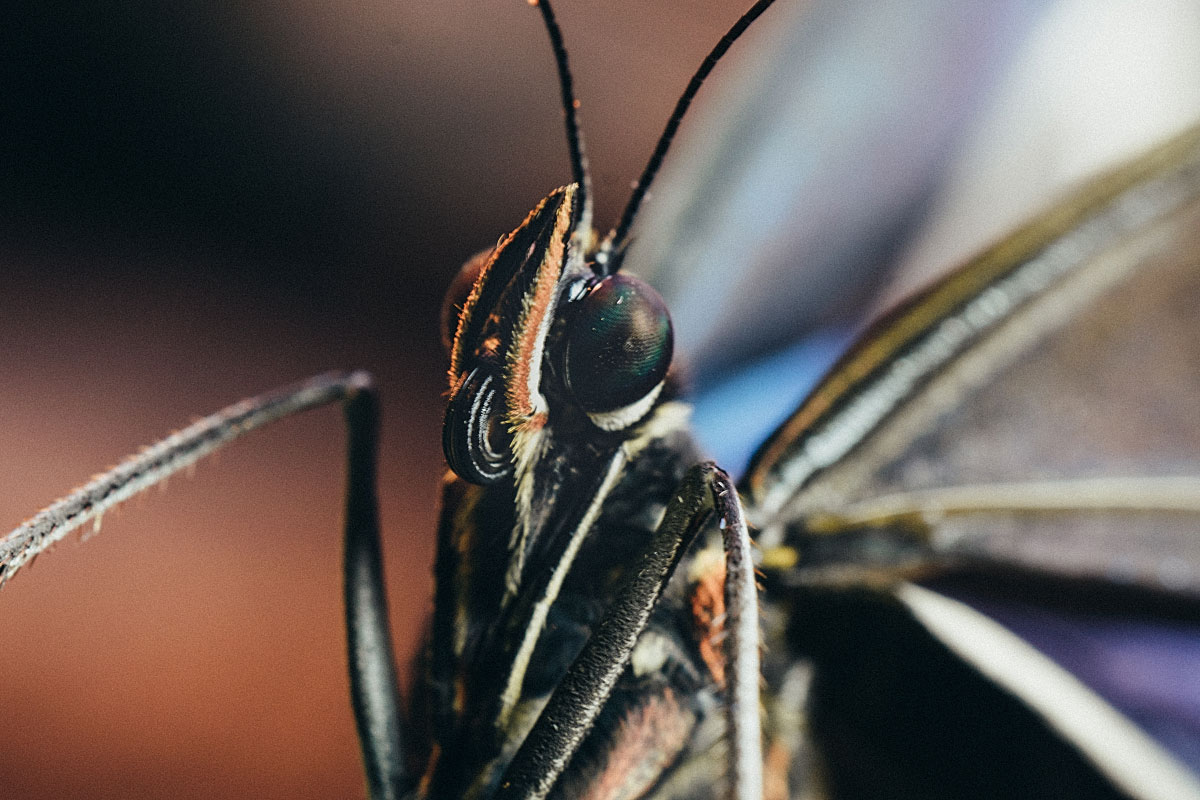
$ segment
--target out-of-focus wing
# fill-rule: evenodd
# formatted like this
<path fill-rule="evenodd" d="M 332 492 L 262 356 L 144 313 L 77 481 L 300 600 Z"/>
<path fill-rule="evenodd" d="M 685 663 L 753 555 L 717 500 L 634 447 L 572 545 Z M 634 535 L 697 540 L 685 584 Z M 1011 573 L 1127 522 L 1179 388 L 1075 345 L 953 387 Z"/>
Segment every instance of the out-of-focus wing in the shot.
<path fill-rule="evenodd" d="M 1063 800 L 1194 800 L 1200 796 L 1200 783 L 1175 757 L 1074 676 L 997 623 L 968 606 L 913 584 L 901 584 L 892 592 L 859 588 L 796 587 L 775 597 L 788 610 L 787 651 L 812 664 L 804 706 L 806 719 L 788 734 L 785 725 L 796 712 L 779 706 L 790 701 L 786 679 L 779 695 L 771 695 L 772 743 L 787 742 L 798 756 L 789 777 L 793 796 L 938 800 L 1031 798 Z M 820 765 L 802 772 L 807 760 Z"/>
<path fill-rule="evenodd" d="M 1125 719 L 1075 679 L 1034 677 L 1049 662 L 1008 657 L 1019 648 L 998 645 L 989 655 L 974 648 L 995 627 L 982 614 L 896 583 L 904 577 L 972 576 L 973 581 L 942 587 L 985 605 L 993 587 L 1032 603 L 1149 620 L 1160 627 L 1107 643 L 1134 647 L 1174 625 L 1194 628 L 1172 652 L 1185 653 L 1200 614 L 1200 255 L 1200 128 L 1194 128 L 1139 159 L 1091 183 L 1010 237 L 885 316 L 852 348 L 756 456 L 743 485 L 768 553 L 778 544 L 797 561 L 786 569 L 768 568 L 768 587 L 807 628 L 791 632 L 793 646 L 817 660 L 813 713 L 833 702 L 847 743 L 886 748 L 906 739 L 900 726 L 889 744 L 881 729 L 870 735 L 842 713 L 862 687 L 830 678 L 853 665 L 819 644 L 821 630 L 847 631 L 849 623 L 812 622 L 825 614 L 893 618 L 896 626 L 922 628 L 933 635 L 898 644 L 921 664 L 947 663 L 947 653 L 985 678 L 993 697 L 983 706 L 963 705 L 940 724 L 949 731 L 972 714 L 1034 716 L 1014 729 L 1031 736 L 1046 723 L 1128 796 L 1153 797 L 1168 773 L 1199 797 L 1200 786 L 1133 725 L 1094 748 L 1088 733 L 1106 725 L 1094 709 Z M 911 665 L 902 705 L 940 698 L 945 687 L 922 680 Z M 993 597 L 992 615 L 1035 633 L 1048 617 L 1022 618 Z M 913 724 L 906 742 L 927 758 L 937 728 Z M 867 658 L 867 684 L 898 677 L 886 660 Z M 898 588 L 898 608 L 862 587 Z M 860 753 L 847 770 L 870 772 L 873 759 Z M 1067 684 L 1078 690 L 1080 702 L 1056 703 Z M 1130 753 L 1138 748 L 1154 754 L 1143 769 Z M 1068 645 L 1051 654 L 1066 662 L 1074 657 Z M 964 753 L 946 750 L 947 763 L 961 764 Z M 1148 670 L 1136 678 L 1151 688 L 1157 677 Z M 1186 759 L 1189 744 L 1165 742 Z M 1102 678 L 1093 687 L 1113 699 Z M 1082 637 L 1098 632 L 1084 623 Z"/>
<path fill-rule="evenodd" d="M 966 128 L 1050 0 L 985 3 L 940 0 L 864 2 L 780 2 L 739 42 L 713 78 L 685 124 L 637 225 L 625 267 L 651 280 L 667 299 L 676 326 L 678 347 L 700 381 L 830 322 L 862 313 L 907 231 L 917 224 Z"/>
<path fill-rule="evenodd" d="M 626 267 L 647 277 L 663 292 L 676 322 L 677 343 L 702 390 L 719 376 L 833 321 L 842 324 L 861 318 L 889 272 L 898 272 L 881 307 L 958 264 L 1060 194 L 1071 183 L 1134 156 L 1189 122 L 1200 99 L 1200 4 L 1193 0 L 1151 0 L 1133 7 L 1118 0 L 1018 0 L 998 3 L 894 2 L 871 3 L 814 0 L 777 5 L 735 46 L 694 106 L 637 225 Z"/>
<path fill-rule="evenodd" d="M 1188 577 L 1162 564 L 1167 557 L 1200 566 L 1200 538 L 1192 535 L 1200 508 L 1200 422 L 1195 399 L 1200 393 L 1200 131 L 1193 129 L 1138 161 L 1091 183 L 1070 199 L 882 319 L 843 359 L 760 451 L 745 482 L 761 526 L 769 531 L 803 518 L 811 529 L 890 525 L 929 526 L 935 550 L 1022 561 L 1096 578 L 1114 574 L 1179 589 L 1200 587 L 1200 569 Z"/>
<path fill-rule="evenodd" d="M 1153 0 L 1136 8 L 1111 0 L 1054 0 L 1008 3 L 845 4 L 816 0 L 775 7 L 730 54 L 700 98 L 637 226 L 629 265 L 652 278 L 671 305 L 683 358 L 697 389 L 695 426 L 708 452 L 735 475 L 743 470 L 753 447 L 775 427 L 843 350 L 858 322 L 968 259 L 1085 177 L 1135 156 L 1188 123 L 1200 105 L 1200 4 L 1193 0 Z"/>

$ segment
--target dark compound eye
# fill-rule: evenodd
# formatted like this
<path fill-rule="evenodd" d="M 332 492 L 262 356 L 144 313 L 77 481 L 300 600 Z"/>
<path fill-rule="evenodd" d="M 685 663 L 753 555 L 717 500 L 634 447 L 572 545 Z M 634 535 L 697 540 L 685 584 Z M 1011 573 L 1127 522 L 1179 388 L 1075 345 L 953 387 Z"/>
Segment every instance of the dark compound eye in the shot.
<path fill-rule="evenodd" d="M 572 315 L 565 334 L 565 381 L 576 401 L 589 415 L 605 414 L 629 407 L 646 398 L 662 381 L 670 364 L 673 347 L 673 332 L 666 306 L 656 291 L 641 279 L 617 273 L 602 279 L 584 297 L 572 304 Z M 630 424 L 637 419 L 629 419 L 623 424 Z"/>

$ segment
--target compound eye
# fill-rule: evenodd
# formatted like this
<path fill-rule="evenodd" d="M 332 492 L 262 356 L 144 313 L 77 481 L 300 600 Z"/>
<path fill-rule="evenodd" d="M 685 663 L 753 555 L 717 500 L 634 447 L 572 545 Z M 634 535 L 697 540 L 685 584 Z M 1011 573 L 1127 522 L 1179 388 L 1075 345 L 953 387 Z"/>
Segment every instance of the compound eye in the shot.
<path fill-rule="evenodd" d="M 602 279 L 582 298 L 575 302 L 565 334 L 565 383 L 578 404 L 590 414 L 604 414 L 629 407 L 648 396 L 662 382 L 670 364 L 673 347 L 673 333 L 669 315 L 664 302 L 655 290 L 641 279 L 617 273 Z"/>

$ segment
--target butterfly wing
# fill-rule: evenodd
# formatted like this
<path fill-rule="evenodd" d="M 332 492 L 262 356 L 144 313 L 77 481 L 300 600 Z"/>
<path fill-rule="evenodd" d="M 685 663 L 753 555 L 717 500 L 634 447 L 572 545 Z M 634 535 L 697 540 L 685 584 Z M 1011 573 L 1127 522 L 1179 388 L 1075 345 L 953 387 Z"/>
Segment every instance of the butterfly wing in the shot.
<path fill-rule="evenodd" d="M 768 588 L 787 610 L 790 645 L 818 663 L 810 708 L 835 786 L 850 796 L 884 784 L 981 796 L 971 782 L 986 774 L 993 794 L 1031 796 L 1057 784 L 1061 796 L 1102 796 L 1087 781 L 1101 780 L 1118 797 L 1196 797 L 1200 787 L 1185 770 L 1093 692 L 971 608 L 902 581 L 952 573 L 975 575 L 967 597 L 1003 584 L 1021 591 L 1042 581 L 1039 597 L 1057 605 L 1186 623 L 1200 619 L 1200 447 L 1200 423 L 1193 406 L 1200 384 L 1200 134 L 1199 127 L 1085 187 L 1021 230 L 879 320 L 757 454 L 744 483 L 767 550 Z M 1004 766 L 1037 753 L 1036 763 L 1015 773 Z M 1124 731 L 1097 744 L 1090 733 L 1098 728 Z M 1042 741 L 1047 734 L 1074 754 L 1071 759 Z M 796 566 L 772 570 L 782 553 L 789 553 Z M 1018 773 L 1031 779 L 1027 785 L 1001 779 Z M 989 752 L 984 766 L 970 744 Z M 1006 615 L 993 596 L 992 613 Z"/>
<path fill-rule="evenodd" d="M 778 4 L 736 46 L 699 99 L 639 220 L 626 264 L 657 285 L 670 305 L 680 347 L 700 384 L 718 372 L 824 325 L 860 313 L 906 233 L 918 222 L 968 124 L 1049 0 L 983 4 L 931 0 L 917 4 L 887 0 L 880 2 L 823 2 Z"/>
<path fill-rule="evenodd" d="M 814 528 L 845 529 L 861 523 L 915 526 L 931 536 L 930 543 L 940 554 L 969 553 L 981 559 L 1013 561 L 1084 577 L 1106 578 L 1126 558 L 1125 578 L 1174 590 L 1188 590 L 1188 578 L 1161 565 L 1166 555 L 1200 565 L 1200 543 L 1187 533 L 1197 513 L 1200 431 L 1191 401 L 1200 385 L 1197 301 L 1200 297 L 1200 129 L 1193 129 L 1137 162 L 1092 183 L 1062 204 L 886 316 L 859 342 L 759 452 L 746 480 L 762 527 L 770 532 L 797 518 Z M 1154 517 L 1153 532 L 1140 533 L 1127 516 Z M 1110 519 L 1120 519 L 1120 532 L 1099 540 Z"/>
<path fill-rule="evenodd" d="M 1200 94 L 1200 62 L 1195 42 L 1200 3 L 1157 0 L 1130 17 L 1116 4 L 1064 1 L 987 4 L 831 3 L 819 1 L 775 8 L 730 55 L 698 100 L 637 227 L 628 264 L 654 281 L 672 308 L 684 364 L 697 389 L 695 425 L 707 451 L 735 475 L 743 471 L 752 449 L 784 418 L 849 342 L 850 332 L 872 304 L 881 309 L 963 261 L 983 244 L 1004 234 L 1081 178 L 1136 154 L 1190 121 Z"/>

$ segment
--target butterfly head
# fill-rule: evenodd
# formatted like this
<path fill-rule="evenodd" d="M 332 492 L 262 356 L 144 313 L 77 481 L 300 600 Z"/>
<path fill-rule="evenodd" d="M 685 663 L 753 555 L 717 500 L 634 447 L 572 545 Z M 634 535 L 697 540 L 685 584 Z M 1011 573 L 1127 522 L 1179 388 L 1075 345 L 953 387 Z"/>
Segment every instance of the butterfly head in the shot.
<path fill-rule="evenodd" d="M 572 185 L 552 192 L 490 252 L 469 260 L 452 286 L 445 303 L 447 340 L 450 351 L 450 398 L 443 430 L 443 447 L 451 469 L 467 482 L 489 485 L 512 481 L 517 490 L 517 539 L 534 539 L 548 526 L 579 523 L 581 503 L 595 496 L 624 440 L 630 437 L 659 401 L 671 359 L 673 337 L 670 319 L 662 299 L 646 282 L 623 274 L 606 274 L 591 260 L 594 235 L 577 224 L 577 187 Z"/>

